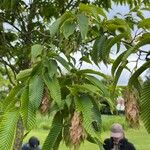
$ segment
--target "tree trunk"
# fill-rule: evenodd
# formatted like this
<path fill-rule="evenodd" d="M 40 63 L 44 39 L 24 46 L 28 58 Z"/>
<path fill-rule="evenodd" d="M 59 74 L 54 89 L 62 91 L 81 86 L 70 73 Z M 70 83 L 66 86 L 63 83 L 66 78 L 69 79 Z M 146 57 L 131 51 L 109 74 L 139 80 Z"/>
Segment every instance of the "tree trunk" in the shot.
<path fill-rule="evenodd" d="M 21 117 L 20 117 L 17 123 L 16 134 L 14 143 L 13 148 L 13 150 L 21 150 L 22 143 L 23 139 L 24 132 L 23 123 Z"/>

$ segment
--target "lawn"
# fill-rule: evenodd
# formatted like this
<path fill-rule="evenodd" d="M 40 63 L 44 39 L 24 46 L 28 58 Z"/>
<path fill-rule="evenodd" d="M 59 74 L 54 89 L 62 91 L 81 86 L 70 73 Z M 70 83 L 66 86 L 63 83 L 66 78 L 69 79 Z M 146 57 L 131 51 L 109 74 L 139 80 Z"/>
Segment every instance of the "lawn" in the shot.
<path fill-rule="evenodd" d="M 109 128 L 113 122 L 119 122 L 124 126 L 125 130 L 125 134 L 128 139 L 130 142 L 134 143 L 135 146 L 137 150 L 150 150 L 150 134 L 148 134 L 143 126 L 143 124 L 137 129 L 132 129 L 128 128 L 127 123 L 126 125 L 125 119 L 124 117 L 114 116 L 104 116 L 102 117 L 103 123 L 103 131 L 101 137 L 103 139 L 109 137 Z M 37 127 L 28 134 L 24 141 L 25 143 L 29 138 L 31 136 L 36 136 L 40 139 L 41 145 L 43 144 L 44 140 L 46 137 L 49 131 L 51 119 L 49 119 L 46 117 L 42 118 L 44 117 L 39 116 L 37 122 L 39 122 Z M 81 145 L 80 150 L 97 150 L 99 149 L 97 145 L 89 143 L 90 142 L 86 142 Z M 60 146 L 60 150 L 68 150 L 70 149 L 66 148 L 64 143 L 62 142 Z"/>

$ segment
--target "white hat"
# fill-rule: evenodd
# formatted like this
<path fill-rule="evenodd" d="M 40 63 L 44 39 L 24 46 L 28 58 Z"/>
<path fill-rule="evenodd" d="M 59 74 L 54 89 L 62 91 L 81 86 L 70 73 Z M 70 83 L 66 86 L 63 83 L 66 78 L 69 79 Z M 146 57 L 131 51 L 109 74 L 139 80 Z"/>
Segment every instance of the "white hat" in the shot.
<path fill-rule="evenodd" d="M 123 136 L 123 130 L 122 126 L 118 123 L 114 123 L 111 127 L 110 129 L 111 133 L 110 137 L 111 136 L 112 137 L 119 138 Z"/>

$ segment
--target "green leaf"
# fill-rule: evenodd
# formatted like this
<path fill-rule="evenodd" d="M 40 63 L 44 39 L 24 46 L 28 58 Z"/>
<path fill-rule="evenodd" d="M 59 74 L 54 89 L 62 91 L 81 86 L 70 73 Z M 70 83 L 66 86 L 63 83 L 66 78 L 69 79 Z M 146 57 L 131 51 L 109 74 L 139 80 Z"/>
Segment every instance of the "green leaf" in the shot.
<path fill-rule="evenodd" d="M 112 95 L 114 93 L 117 83 L 122 72 L 128 62 L 127 61 L 125 62 L 119 66 L 116 72 L 113 84 L 113 86 Z"/>
<path fill-rule="evenodd" d="M 32 46 L 31 49 L 31 58 L 34 59 L 38 57 L 40 55 L 41 55 L 43 48 L 43 46 L 39 44 L 36 44 Z"/>
<path fill-rule="evenodd" d="M 12 88 L 8 95 L 3 102 L 3 109 L 5 110 L 9 110 L 10 107 L 11 109 L 10 105 L 13 106 L 11 105 L 16 103 L 16 98 L 21 89 L 22 89 L 23 85 L 21 84 L 17 84 L 16 86 Z"/>
<path fill-rule="evenodd" d="M 102 52 L 104 48 L 105 44 L 105 42 L 107 38 L 104 34 L 103 36 L 97 38 L 94 43 L 92 53 L 91 57 L 92 55 L 92 61 L 93 59 L 94 63 L 98 65 L 98 62 L 102 60 Z"/>
<path fill-rule="evenodd" d="M 137 11 L 137 16 L 141 19 L 142 19 L 143 21 L 144 17 L 141 11 Z"/>
<path fill-rule="evenodd" d="M 70 12 L 66 12 L 52 24 L 49 29 L 50 29 L 50 34 L 52 38 L 59 30 L 64 21 L 65 21 L 70 18 L 74 18 L 73 14 Z"/>
<path fill-rule="evenodd" d="M 17 3 L 17 0 L 11 0 L 11 9 L 14 9 Z"/>
<path fill-rule="evenodd" d="M 94 100 L 92 101 L 93 105 L 92 112 L 92 117 L 94 121 L 92 122 L 93 126 L 93 127 L 95 130 L 96 131 L 100 133 L 102 128 L 102 126 L 101 122 L 102 124 L 101 115 L 99 102 L 97 102 Z"/>
<path fill-rule="evenodd" d="M 102 8 L 101 10 L 101 8 L 94 5 L 89 4 L 91 5 L 89 5 L 81 3 L 79 5 L 79 9 L 84 12 L 92 14 L 95 18 L 99 17 L 99 15 L 104 16 L 102 17 L 107 18 L 106 14 L 104 12 Z"/>
<path fill-rule="evenodd" d="M 131 35 L 130 30 L 130 29 L 129 25 L 125 22 L 125 20 L 118 18 L 114 18 L 116 19 L 108 20 L 106 23 L 106 28 L 109 30 L 107 31 L 116 32 L 116 30 L 122 32 L 120 33 L 126 32 L 130 38 L 130 33 Z"/>
<path fill-rule="evenodd" d="M 142 36 L 142 37 L 138 43 L 133 47 L 132 47 L 123 54 L 122 53 L 123 57 L 122 56 L 119 56 L 123 58 L 120 58 L 119 57 L 119 61 L 116 63 L 118 64 L 120 60 L 121 59 L 122 59 L 122 61 L 119 67 L 118 68 L 117 73 L 116 71 L 114 85 L 116 85 L 119 78 L 123 69 L 123 67 L 124 69 L 127 63 L 128 63 L 127 59 L 130 54 L 134 53 L 139 50 L 140 47 L 144 45 L 149 44 L 150 40 L 150 37 L 148 33 L 144 33 Z M 139 70 L 142 70 L 143 72 L 143 67 Z M 131 82 L 132 81 L 129 81 L 129 86 Z M 115 68 L 114 70 L 116 70 Z M 147 66 L 147 63 L 146 64 Z"/>
<path fill-rule="evenodd" d="M 86 131 L 89 135 L 95 139 L 100 139 L 100 134 L 101 133 L 97 132 L 96 131 L 93 127 L 92 122 L 96 120 L 94 120 L 95 118 L 93 114 L 93 105 L 89 97 L 84 95 L 79 96 L 81 97 L 75 97 L 75 100 L 76 110 L 82 113 L 83 117 L 83 123 L 82 123 Z"/>
<path fill-rule="evenodd" d="M 91 60 L 87 57 L 89 56 L 82 56 L 80 59 L 80 61 L 84 62 L 83 61 L 87 63 L 92 64 Z"/>
<path fill-rule="evenodd" d="M 36 111 L 38 109 L 41 103 L 42 98 L 43 96 L 44 84 L 42 78 L 40 76 L 36 75 L 37 76 L 33 76 L 30 80 L 29 85 L 29 100 Z"/>
<path fill-rule="evenodd" d="M 51 78 L 55 75 L 57 74 L 57 66 L 58 68 L 57 63 L 56 61 L 52 59 L 48 60 L 49 59 L 44 59 L 43 62 L 44 67 L 46 67 L 48 72 L 48 74 Z M 60 59 L 60 58 L 59 57 L 59 59 Z"/>
<path fill-rule="evenodd" d="M 101 55 L 102 58 L 101 58 L 106 66 L 108 62 L 109 63 L 110 63 L 109 52 L 106 52 L 105 49 L 108 44 L 109 46 L 109 44 L 113 38 L 111 37 L 109 38 L 105 41 L 104 46 L 102 50 L 102 55 L 101 53 L 102 57 Z M 108 48 L 108 50 L 109 50 L 109 49 Z"/>
<path fill-rule="evenodd" d="M 112 66 L 111 72 L 114 77 L 114 75 L 116 70 L 120 64 L 124 55 L 125 55 L 126 51 L 125 51 L 117 57 Z"/>
<path fill-rule="evenodd" d="M 150 29 L 150 18 L 145 18 L 147 19 L 143 19 L 143 20 L 139 22 L 138 26 L 141 28 L 148 29 Z"/>
<path fill-rule="evenodd" d="M 55 143 L 53 147 L 54 150 L 59 150 L 60 143 L 62 142 L 62 132 L 60 132 Z"/>
<path fill-rule="evenodd" d="M 129 80 L 128 85 L 131 86 L 136 84 L 135 80 L 136 82 L 137 80 L 137 79 L 146 69 L 150 68 L 150 60 L 148 61 L 142 65 L 139 69 L 136 70 Z"/>
<path fill-rule="evenodd" d="M 62 21 L 61 22 L 61 18 L 58 18 L 49 28 L 51 37 L 53 37 L 59 30 L 60 25 Z"/>
<path fill-rule="evenodd" d="M 76 91 L 83 92 L 87 92 L 95 94 L 100 95 L 100 90 L 97 86 L 90 84 L 85 84 L 81 85 L 75 84 L 71 87 L 75 88 Z"/>
<path fill-rule="evenodd" d="M 63 57 L 57 56 L 54 58 L 65 68 L 69 71 L 70 69 L 69 62 L 66 61 Z"/>
<path fill-rule="evenodd" d="M 83 74 L 81 73 L 88 74 L 94 74 L 104 78 L 108 78 L 106 77 L 108 76 L 103 73 L 99 71 L 97 71 L 90 69 L 82 69 L 84 70 L 80 70 L 79 69 L 78 74 Z"/>
<path fill-rule="evenodd" d="M 22 119 L 25 127 L 28 131 L 29 130 L 33 129 L 34 125 L 35 127 L 36 119 L 36 113 L 35 109 L 32 104 L 29 100 L 29 91 L 28 87 L 26 87 L 21 96 L 21 106 L 20 110 Z"/>
<path fill-rule="evenodd" d="M 9 150 L 13 149 L 13 144 L 15 136 L 16 130 L 17 122 L 19 118 L 19 112 L 17 109 L 16 111 L 10 112 L 5 113 L 2 117 L 1 119 L 0 126 L 0 149 L 5 150 Z"/>
<path fill-rule="evenodd" d="M 60 113 L 61 112 L 57 112 L 54 117 L 53 120 L 50 131 L 43 145 L 42 150 L 54 150 L 54 146 L 56 146 L 55 143 L 57 143 L 59 139 L 59 136 L 62 131 L 63 124 L 62 120 L 63 122 L 63 118 Z"/>
<path fill-rule="evenodd" d="M 75 20 L 71 18 L 71 19 L 66 20 L 63 24 L 62 27 L 61 27 L 65 38 L 68 39 L 68 37 L 74 33 L 76 25 L 74 21 Z"/>
<path fill-rule="evenodd" d="M 100 89 L 103 93 L 104 97 L 108 97 L 109 95 L 108 91 L 105 85 L 97 78 L 93 76 L 88 75 L 84 78 L 87 78 L 89 81 L 90 82 L 92 83 Z"/>
<path fill-rule="evenodd" d="M 114 36 L 108 43 L 103 50 L 104 55 L 105 55 L 104 59 L 107 59 L 109 56 L 111 48 L 116 44 L 121 41 L 122 38 L 126 38 L 128 36 L 127 33 L 121 33 L 121 34 Z"/>
<path fill-rule="evenodd" d="M 78 14 L 77 17 L 77 19 L 79 26 L 81 34 L 83 40 L 85 40 L 88 32 L 88 20 L 87 16 L 86 16 L 83 14 Z"/>
<path fill-rule="evenodd" d="M 18 82 L 20 80 L 24 80 L 22 79 L 29 77 L 31 73 L 33 68 L 31 68 L 23 70 L 18 73 L 16 79 L 17 77 Z"/>
<path fill-rule="evenodd" d="M 140 103 L 141 109 L 141 117 L 145 127 L 147 130 L 149 134 L 150 132 L 150 99 L 149 101 L 150 95 L 150 80 L 149 80 L 145 81 L 145 82 L 142 88 L 141 95 Z"/>
<path fill-rule="evenodd" d="M 62 104 L 61 96 L 61 92 L 59 82 L 56 76 L 53 76 L 53 78 L 51 78 L 48 76 L 49 75 L 45 73 L 43 76 L 44 81 L 48 88 L 50 92 L 50 95 L 59 108 L 61 108 L 63 103 Z"/>

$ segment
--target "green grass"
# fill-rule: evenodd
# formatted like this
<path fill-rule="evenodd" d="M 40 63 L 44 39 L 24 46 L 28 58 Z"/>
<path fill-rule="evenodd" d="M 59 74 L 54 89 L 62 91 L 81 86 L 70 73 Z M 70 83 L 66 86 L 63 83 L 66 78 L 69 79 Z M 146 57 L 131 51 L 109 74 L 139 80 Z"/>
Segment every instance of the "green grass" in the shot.
<path fill-rule="evenodd" d="M 130 129 L 125 121 L 125 119 L 124 117 L 114 116 L 102 116 L 103 123 L 102 128 L 102 133 L 101 137 L 104 141 L 104 139 L 109 137 L 109 129 L 112 123 L 117 122 L 121 123 L 123 126 L 125 130 L 126 139 L 127 137 L 128 139 L 128 140 L 134 144 L 137 150 L 150 150 L 150 134 L 148 134 L 142 124 L 139 129 Z M 30 132 L 24 140 L 25 143 L 29 138 L 29 137 L 33 136 L 33 135 L 38 137 L 40 139 L 41 145 L 43 144 L 46 137 L 49 131 L 51 120 L 51 118 L 45 117 L 44 118 L 40 116 L 39 115 L 37 122 L 38 124 L 35 129 Z M 86 142 L 81 145 L 80 150 L 99 150 L 98 146 L 94 144 L 88 143 L 90 142 Z M 60 146 L 60 150 L 68 150 L 70 149 L 66 148 L 65 144 L 62 142 Z"/>

